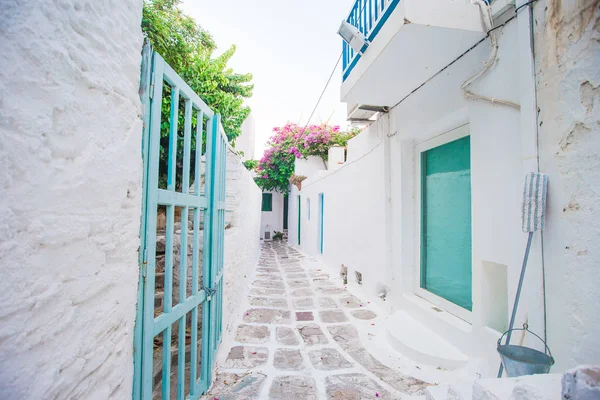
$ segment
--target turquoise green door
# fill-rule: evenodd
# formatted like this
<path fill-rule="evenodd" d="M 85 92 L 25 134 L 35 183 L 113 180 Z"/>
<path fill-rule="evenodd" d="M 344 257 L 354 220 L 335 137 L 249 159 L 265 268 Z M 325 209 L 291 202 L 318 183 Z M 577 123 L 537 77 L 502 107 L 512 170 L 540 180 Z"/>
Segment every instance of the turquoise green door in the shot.
<path fill-rule="evenodd" d="M 471 207 L 470 137 L 467 136 L 421 153 L 421 266 L 420 287 L 457 305 L 470 311 L 472 307 Z"/>
<path fill-rule="evenodd" d="M 297 237 L 297 244 L 300 245 L 301 243 L 301 196 L 299 195 L 298 194 L 297 199 L 298 216 Z"/>
<path fill-rule="evenodd" d="M 142 99 L 144 124 L 142 153 L 144 163 L 143 194 L 140 258 L 140 280 L 134 346 L 134 399 L 198 399 L 207 389 L 211 381 L 216 349 L 221 341 L 222 315 L 226 152 L 227 142 L 218 116 L 206 105 L 159 55 L 148 46 L 144 48 L 140 94 Z M 164 215 L 164 223 L 159 224 L 159 215 Z"/>

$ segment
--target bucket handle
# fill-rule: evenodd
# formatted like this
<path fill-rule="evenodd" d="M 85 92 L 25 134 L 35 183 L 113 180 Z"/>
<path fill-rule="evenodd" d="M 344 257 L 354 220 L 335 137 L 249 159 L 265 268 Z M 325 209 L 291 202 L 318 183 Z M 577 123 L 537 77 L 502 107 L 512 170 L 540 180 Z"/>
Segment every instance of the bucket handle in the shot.
<path fill-rule="evenodd" d="M 545 353 L 547 352 L 550 357 L 552 366 L 555 362 L 552 356 L 550 349 L 545 341 L 539 336 L 533 332 L 528 329 L 528 324 L 524 323 L 522 328 L 514 328 L 507 331 L 498 339 L 497 346 L 501 346 L 502 339 L 503 339 L 505 335 L 512 331 L 526 331 L 530 333 L 536 337 L 543 343 L 544 343 L 545 349 Z"/>

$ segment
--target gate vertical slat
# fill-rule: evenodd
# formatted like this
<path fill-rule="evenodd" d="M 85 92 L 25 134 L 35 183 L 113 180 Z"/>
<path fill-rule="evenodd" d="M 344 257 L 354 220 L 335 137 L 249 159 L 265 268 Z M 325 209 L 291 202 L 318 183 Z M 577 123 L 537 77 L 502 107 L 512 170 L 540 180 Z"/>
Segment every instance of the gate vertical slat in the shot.
<path fill-rule="evenodd" d="M 152 63 L 153 75 L 152 101 L 150 109 L 149 144 L 147 154 L 148 161 L 147 170 L 146 205 L 147 209 L 146 222 L 146 248 L 148 253 L 146 261 L 146 274 L 144 288 L 144 299 L 143 306 L 138 308 L 143 312 L 142 323 L 142 367 L 140 372 L 141 378 L 141 399 L 152 399 L 153 383 L 153 370 L 154 308 L 148 305 L 154 303 L 156 258 L 155 260 L 157 218 L 148 217 L 156 214 L 158 203 L 158 195 L 157 178 L 159 174 L 161 112 L 161 101 L 155 101 L 162 98 L 163 78 L 156 80 L 156 76 L 162 77 L 164 69 L 164 60 L 155 52 Z"/>
<path fill-rule="evenodd" d="M 190 384 L 190 394 L 192 398 L 196 394 L 197 390 L 195 383 L 197 379 L 197 365 L 198 361 L 197 357 L 198 335 L 198 307 L 194 307 L 192 311 L 191 325 L 191 337 Z M 195 157 L 195 171 L 194 175 L 195 179 L 194 185 L 195 191 L 194 195 L 200 198 L 201 194 L 201 161 L 203 137 L 203 115 L 202 111 L 197 111 L 197 121 L 195 137 L 196 148 Z M 193 238 L 194 242 L 192 256 L 192 295 L 196 296 L 199 290 L 198 286 L 199 250 L 199 237 L 200 214 L 205 211 L 198 207 L 194 209 Z"/>
<path fill-rule="evenodd" d="M 175 206 L 169 203 L 166 207 L 166 235 L 165 258 L 165 273 L 164 296 L 163 302 L 164 306 L 164 313 L 168 313 L 172 311 L 173 287 L 174 234 L 175 214 Z M 171 88 L 171 98 L 170 121 L 168 171 L 167 180 L 167 190 L 172 191 L 176 191 L 177 154 L 178 134 L 179 89 L 176 85 Z M 172 330 L 172 325 L 169 325 L 163 333 L 162 382 L 162 400 L 168 400 L 170 397 L 171 352 Z"/>
<path fill-rule="evenodd" d="M 188 224 L 189 206 L 185 205 L 181 214 L 180 254 L 179 302 L 181 304 L 186 301 L 187 286 L 188 230 Z M 188 194 L 189 190 L 191 143 L 192 103 L 188 98 L 185 103 L 184 126 L 183 172 L 182 181 L 182 193 Z M 184 400 L 185 394 L 185 365 L 186 343 L 186 316 L 185 314 L 179 319 L 178 345 L 177 400 Z"/>
<path fill-rule="evenodd" d="M 223 298 L 222 294 L 223 288 L 223 279 L 224 273 L 223 269 L 224 263 L 224 233 L 225 229 L 226 199 L 226 168 L 227 146 L 227 140 L 225 135 L 222 131 L 220 137 L 221 142 L 220 167 L 220 173 L 219 177 L 220 185 L 220 228 L 216 234 L 218 235 L 220 245 L 218 250 L 219 260 L 219 264 L 218 269 L 220 277 L 218 291 L 218 309 L 219 309 L 217 321 L 217 347 L 221 343 L 223 304 Z"/>
<path fill-rule="evenodd" d="M 141 370 L 142 366 L 143 353 L 142 349 L 143 307 L 144 289 L 145 291 L 144 268 L 147 268 L 146 260 L 147 256 L 146 246 L 146 227 L 147 221 L 145 217 L 147 209 L 147 201 L 148 175 L 144 174 L 142 183 L 143 191 L 142 208 L 141 212 L 142 218 L 140 230 L 141 245 L 139 255 L 139 261 L 142 271 L 139 281 L 137 297 L 137 311 L 141 321 L 136 321 L 134 333 L 134 370 Z M 142 139 L 143 168 L 146 172 L 148 168 L 148 155 L 149 149 L 150 105 L 152 72 L 152 57 L 153 53 L 149 42 L 146 42 L 142 52 L 142 60 L 140 84 L 140 97 L 142 105 L 143 130 Z M 142 383 L 141 374 L 134 374 L 133 398 L 140 398 Z"/>
<path fill-rule="evenodd" d="M 206 138 L 206 153 L 205 194 L 207 201 L 207 207 L 205 211 L 204 232 L 204 247 L 203 284 L 206 287 L 211 287 L 213 279 L 211 275 L 213 271 L 212 264 L 213 257 L 212 246 L 212 237 L 214 193 L 213 183 L 214 173 L 214 164 L 215 154 L 214 150 L 215 140 L 215 124 L 219 117 L 215 115 L 209 120 Z M 206 301 L 203 308 L 202 343 L 202 358 L 207 361 L 202 365 L 203 380 L 207 383 L 211 381 L 212 347 L 210 344 L 212 334 L 209 322 L 212 318 L 212 308 L 213 302 Z"/>

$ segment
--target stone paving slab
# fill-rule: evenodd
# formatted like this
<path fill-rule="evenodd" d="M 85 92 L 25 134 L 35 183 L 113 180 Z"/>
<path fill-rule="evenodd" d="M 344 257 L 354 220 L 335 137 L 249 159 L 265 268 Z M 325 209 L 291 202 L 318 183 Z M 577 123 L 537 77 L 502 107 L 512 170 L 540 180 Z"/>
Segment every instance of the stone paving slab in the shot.
<path fill-rule="evenodd" d="M 225 367 L 234 369 L 251 368 L 264 364 L 267 362 L 269 352 L 267 348 L 259 347 L 236 346 L 231 349 L 225 362 Z"/>
<path fill-rule="evenodd" d="M 286 278 L 291 279 L 308 279 L 308 277 L 305 273 L 299 272 L 293 272 L 286 275 Z"/>
<path fill-rule="evenodd" d="M 275 309 L 255 308 L 247 311 L 244 316 L 244 321 L 252 323 L 273 324 L 291 324 L 291 312 L 286 310 Z"/>
<path fill-rule="evenodd" d="M 314 320 L 314 316 L 312 312 L 297 312 L 295 313 L 296 317 L 296 320 L 299 321 L 312 321 Z"/>
<path fill-rule="evenodd" d="M 306 288 L 310 287 L 310 282 L 307 280 L 288 280 L 287 283 L 287 285 L 291 288 L 295 289 L 298 288 Z"/>
<path fill-rule="evenodd" d="M 297 329 L 301 336 L 307 346 L 310 346 L 318 344 L 327 344 L 328 341 L 321 328 L 320 325 L 313 323 L 309 323 L 311 324 L 299 325 Z"/>
<path fill-rule="evenodd" d="M 302 288 L 304 289 L 296 289 L 291 291 L 291 296 L 294 297 L 310 297 L 314 296 L 314 292 L 310 289 Z"/>
<path fill-rule="evenodd" d="M 268 307 L 279 308 L 288 308 L 288 303 L 286 298 L 262 297 L 252 297 L 249 301 L 252 306 Z"/>
<path fill-rule="evenodd" d="M 237 329 L 235 340 L 242 343 L 264 343 L 270 340 L 270 331 L 269 327 L 265 326 L 239 325 Z"/>
<path fill-rule="evenodd" d="M 334 286 L 332 287 L 317 287 L 315 291 L 319 294 L 330 295 L 339 295 L 347 293 L 345 289 L 339 288 Z"/>
<path fill-rule="evenodd" d="M 256 279 L 251 285 L 248 300 L 249 307 L 240 317 L 227 358 L 218 364 L 216 381 L 204 400 L 254 399 L 259 400 L 321 400 L 400 399 L 404 395 L 420 395 L 429 384 L 384 365 L 371 355 L 363 345 L 356 327 L 370 324 L 360 320 L 377 320 L 377 315 L 370 306 L 339 286 L 339 277 L 332 275 L 338 283 L 333 281 L 316 260 L 306 258 L 283 242 L 267 242 L 262 244 L 262 256 L 256 270 Z M 239 375 L 240 370 L 248 372 Z"/>
<path fill-rule="evenodd" d="M 255 280 L 252 284 L 253 286 L 258 287 L 274 289 L 285 289 L 284 283 L 280 281 L 270 280 Z"/>
<path fill-rule="evenodd" d="M 293 305 L 295 309 L 303 310 L 304 309 L 313 309 L 315 305 L 313 298 L 309 297 L 307 298 L 294 298 L 293 301 Z"/>
<path fill-rule="evenodd" d="M 256 277 L 258 278 L 256 279 L 267 280 L 272 280 L 279 281 L 283 281 L 281 274 L 277 273 L 258 273 Z"/>
<path fill-rule="evenodd" d="M 257 274 L 262 274 L 260 273 L 266 274 L 273 273 L 280 274 L 280 270 L 278 268 L 274 267 L 259 267 L 261 268 L 257 268 Z"/>
<path fill-rule="evenodd" d="M 276 334 L 276 339 L 278 344 L 282 345 L 286 345 L 295 346 L 300 344 L 299 340 L 296 334 L 294 329 L 285 327 L 277 327 Z"/>
<path fill-rule="evenodd" d="M 216 380 L 205 398 L 209 400 L 260 400 L 260 393 L 267 377 L 265 374 L 259 373 L 238 374 L 230 373 L 217 374 Z"/>
<path fill-rule="evenodd" d="M 312 378 L 301 376 L 279 376 L 274 379 L 269 392 L 269 400 L 318 400 L 315 380 Z"/>
<path fill-rule="evenodd" d="M 351 312 L 352 316 L 358 319 L 364 320 L 368 320 L 376 318 L 377 314 L 370 310 L 356 310 Z"/>
<path fill-rule="evenodd" d="M 335 349 L 331 348 L 322 348 L 324 349 L 313 350 L 309 352 L 309 358 L 312 364 L 316 369 L 321 370 L 336 370 L 350 368 L 354 365 L 345 359 L 340 352 Z"/>
<path fill-rule="evenodd" d="M 372 399 L 377 399 L 388 400 L 397 399 L 375 382 L 367 376 L 362 374 L 346 374 L 342 375 L 335 375 L 326 377 L 326 385 L 327 399 L 334 400 L 349 400 Z"/>
<path fill-rule="evenodd" d="M 342 303 L 344 307 L 351 308 L 359 308 L 363 306 L 363 302 L 359 300 L 359 299 L 352 295 L 351 295 L 340 298 L 340 302 Z"/>
<path fill-rule="evenodd" d="M 348 321 L 348 319 L 345 314 L 342 310 L 327 310 L 325 311 L 320 311 L 319 313 L 319 317 L 322 322 L 327 323 L 339 323 Z"/>
<path fill-rule="evenodd" d="M 324 309 L 331 308 L 336 308 L 340 307 L 338 305 L 333 299 L 325 297 L 321 297 L 323 298 L 318 298 L 317 301 L 320 309 L 321 308 L 326 308 Z"/>
<path fill-rule="evenodd" d="M 257 296 L 280 296 L 285 295 L 285 290 L 278 289 L 258 288 L 252 288 L 250 291 L 250 295 Z"/>
<path fill-rule="evenodd" d="M 277 349 L 275 352 L 273 365 L 280 370 L 291 371 L 295 371 L 303 369 L 303 358 L 300 350 L 296 349 Z"/>

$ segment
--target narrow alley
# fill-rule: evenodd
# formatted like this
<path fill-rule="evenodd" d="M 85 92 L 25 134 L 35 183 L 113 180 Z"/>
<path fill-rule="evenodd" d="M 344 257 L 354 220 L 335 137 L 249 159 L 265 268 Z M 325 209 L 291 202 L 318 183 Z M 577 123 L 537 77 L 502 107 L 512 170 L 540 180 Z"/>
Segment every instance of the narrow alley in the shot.
<path fill-rule="evenodd" d="M 429 384 L 384 365 L 373 357 L 365 347 L 365 340 L 376 339 L 374 332 L 379 317 L 368 303 L 363 302 L 335 283 L 320 268 L 320 264 L 314 259 L 305 256 L 283 242 L 267 242 L 262 244 L 262 250 L 254 281 L 234 335 L 233 343 L 224 343 L 223 354 L 227 354 L 226 360 L 217 363 L 217 380 L 206 398 L 223 400 L 260 399 L 282 400 L 299 399 L 394 399 L 420 396 Z"/>

